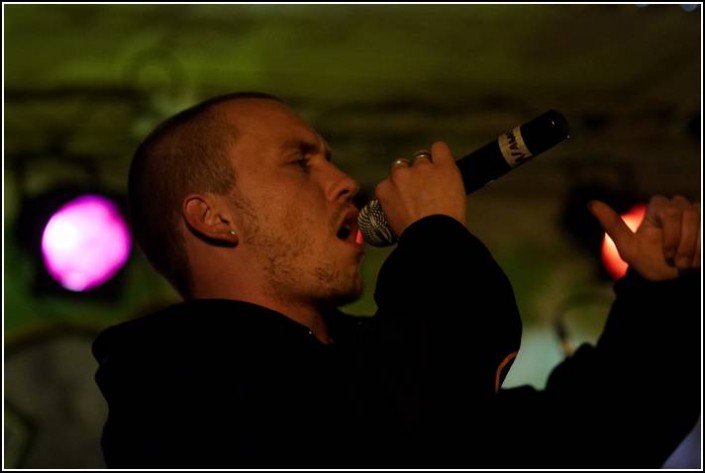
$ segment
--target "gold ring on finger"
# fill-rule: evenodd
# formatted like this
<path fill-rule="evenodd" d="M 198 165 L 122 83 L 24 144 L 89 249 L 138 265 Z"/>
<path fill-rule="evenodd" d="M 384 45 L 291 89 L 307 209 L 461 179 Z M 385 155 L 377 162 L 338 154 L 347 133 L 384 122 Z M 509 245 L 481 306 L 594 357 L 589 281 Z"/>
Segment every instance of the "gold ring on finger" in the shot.
<path fill-rule="evenodd" d="M 403 165 L 407 167 L 411 166 L 411 162 L 409 159 L 403 158 L 397 158 L 392 164 L 392 168 L 395 168 L 399 166 Z"/>
<path fill-rule="evenodd" d="M 414 162 L 419 159 L 423 159 L 421 158 L 427 159 L 432 162 L 432 156 L 430 152 L 430 151 L 423 149 L 418 151 L 413 154 L 413 160 Z"/>

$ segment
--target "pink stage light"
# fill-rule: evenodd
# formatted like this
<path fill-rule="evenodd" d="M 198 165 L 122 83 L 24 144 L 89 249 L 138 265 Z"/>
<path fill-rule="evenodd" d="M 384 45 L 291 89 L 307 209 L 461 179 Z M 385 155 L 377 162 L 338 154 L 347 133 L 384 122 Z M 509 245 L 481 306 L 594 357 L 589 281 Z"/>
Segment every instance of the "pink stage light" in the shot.
<path fill-rule="evenodd" d="M 43 232 L 41 245 L 43 260 L 49 274 L 66 289 L 78 292 L 89 290 L 106 282 L 117 273 L 127 261 L 130 253 L 131 239 L 127 226 L 117 206 L 107 198 L 96 195 L 84 195 L 65 204 L 51 217 Z"/>

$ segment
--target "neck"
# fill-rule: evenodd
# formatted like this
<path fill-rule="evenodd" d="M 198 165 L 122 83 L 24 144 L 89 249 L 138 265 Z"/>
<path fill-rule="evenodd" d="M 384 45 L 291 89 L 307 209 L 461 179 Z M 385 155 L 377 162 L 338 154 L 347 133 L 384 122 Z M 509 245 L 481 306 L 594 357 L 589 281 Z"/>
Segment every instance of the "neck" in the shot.
<path fill-rule="evenodd" d="M 294 302 L 289 302 L 271 297 L 249 297 L 251 298 L 241 299 L 263 306 L 280 313 L 300 324 L 308 328 L 310 334 L 324 344 L 329 344 L 331 341 L 328 334 L 328 328 L 322 311 L 314 307 Z"/>
<path fill-rule="evenodd" d="M 277 312 L 306 327 L 311 335 L 324 344 L 328 344 L 332 341 L 329 337 L 327 325 L 321 311 L 305 305 L 285 302 L 272 297 L 264 296 L 258 293 L 245 293 L 238 291 L 233 291 L 211 290 L 202 288 L 194 291 L 188 299 L 226 299 L 237 300 L 254 304 L 264 307 Z"/>
<path fill-rule="evenodd" d="M 332 339 L 329 337 L 327 325 L 323 316 L 321 314 L 311 321 L 312 323 L 311 325 L 307 325 L 309 328 L 309 333 L 317 339 L 322 343 L 327 345 L 331 343 Z"/>
<path fill-rule="evenodd" d="M 280 313 L 285 316 L 308 328 L 311 334 L 324 344 L 330 343 L 327 327 L 321 310 L 315 304 L 310 304 L 293 297 L 288 297 L 273 289 L 267 278 L 257 271 L 249 271 L 235 270 L 230 268 L 258 267 L 245 261 L 234 261 L 227 265 L 219 264 L 217 269 L 210 265 L 212 261 L 222 261 L 229 254 L 210 254 L 204 255 L 197 254 L 189 259 L 192 263 L 192 279 L 194 283 L 189 299 L 210 299 L 215 298 L 236 300 L 252 303 Z M 205 262 L 201 266 L 197 262 Z"/>

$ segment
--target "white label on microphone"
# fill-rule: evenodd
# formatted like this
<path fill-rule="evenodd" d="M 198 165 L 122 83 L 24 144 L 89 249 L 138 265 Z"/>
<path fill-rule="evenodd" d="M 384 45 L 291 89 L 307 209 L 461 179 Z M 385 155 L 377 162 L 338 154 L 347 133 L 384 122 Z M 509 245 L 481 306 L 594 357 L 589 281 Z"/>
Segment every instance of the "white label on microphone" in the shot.
<path fill-rule="evenodd" d="M 510 167 L 516 167 L 533 157 L 533 156 L 522 138 L 519 125 L 513 129 L 503 134 L 498 137 L 498 145 L 503 156 Z"/>

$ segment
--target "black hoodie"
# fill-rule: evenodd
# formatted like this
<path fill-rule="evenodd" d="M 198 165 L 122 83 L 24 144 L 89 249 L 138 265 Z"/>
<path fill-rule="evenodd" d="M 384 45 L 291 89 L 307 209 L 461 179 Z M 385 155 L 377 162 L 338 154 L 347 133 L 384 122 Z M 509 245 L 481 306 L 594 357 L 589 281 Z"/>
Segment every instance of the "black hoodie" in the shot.
<path fill-rule="evenodd" d="M 333 344 L 323 346 L 305 327 L 274 311 L 237 300 L 191 300 L 105 330 L 95 341 L 94 354 L 100 365 L 95 378 L 110 407 L 102 441 L 107 466 L 125 468 L 401 468 L 574 467 L 616 464 L 659 466 L 697 420 L 693 381 L 682 376 L 696 376 L 697 360 L 687 358 L 697 352 L 691 330 L 698 323 L 681 321 L 692 316 L 693 282 L 647 283 L 632 274 L 626 281 L 598 347 L 585 347 L 557 368 L 544 392 L 529 387 L 498 391 L 518 350 L 522 328 L 511 285 L 485 246 L 450 217 L 432 216 L 410 225 L 381 269 L 375 294 L 378 311 L 373 317 L 351 317 L 334 310 L 326 315 Z M 648 402 L 684 400 L 680 408 L 667 404 L 655 424 L 646 429 L 637 422 L 631 396 L 639 395 Z M 664 366 L 653 370 L 654 382 L 681 380 L 680 385 L 654 390 L 643 385 L 644 370 L 623 366 L 643 357 L 646 361 L 663 360 Z M 623 438 L 624 433 L 647 439 L 654 451 L 641 455 L 629 449 L 615 461 L 611 454 L 622 451 L 604 439 Z M 669 314 L 663 314 L 673 297 L 687 298 Z M 662 357 L 654 344 L 679 345 Z M 603 429 L 596 447 L 588 446 L 595 428 Z M 543 422 L 551 429 L 538 435 L 534 429 Z M 653 328 L 657 316 L 663 317 L 664 327 Z M 598 399 L 606 405 L 580 405 Z M 645 300 L 642 286 L 647 285 L 650 292 Z M 583 423 L 571 423 L 571 415 Z"/>

